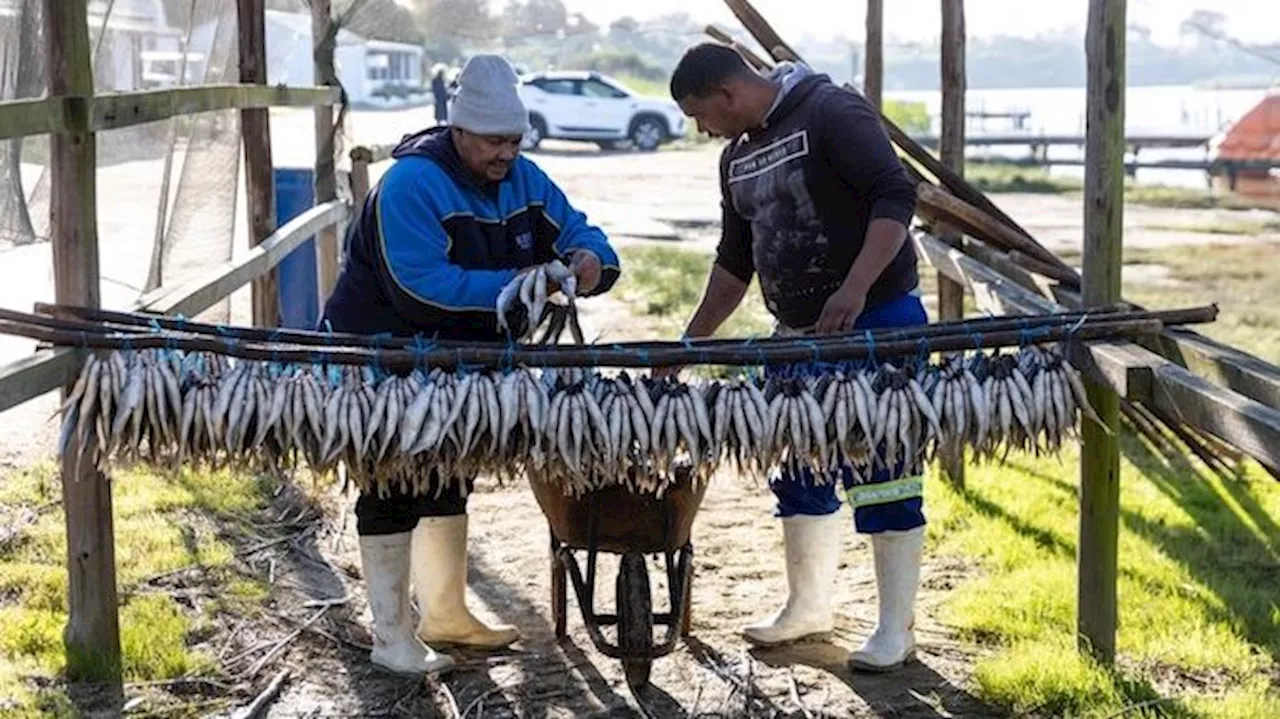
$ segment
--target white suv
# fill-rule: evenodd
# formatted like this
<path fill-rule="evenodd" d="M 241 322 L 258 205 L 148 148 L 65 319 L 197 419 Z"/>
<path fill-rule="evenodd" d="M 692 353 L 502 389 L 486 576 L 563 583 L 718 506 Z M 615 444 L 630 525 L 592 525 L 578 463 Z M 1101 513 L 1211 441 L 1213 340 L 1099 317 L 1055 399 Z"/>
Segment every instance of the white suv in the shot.
<path fill-rule="evenodd" d="M 663 143 L 682 137 L 685 132 L 685 118 L 676 104 L 638 95 L 614 79 L 596 73 L 582 72 L 547 72 L 524 76 L 520 94 L 530 113 L 531 130 L 525 138 L 524 149 L 536 149 L 543 139 L 579 140 L 593 142 L 609 148 L 628 142 L 642 151 L 653 151 Z"/>

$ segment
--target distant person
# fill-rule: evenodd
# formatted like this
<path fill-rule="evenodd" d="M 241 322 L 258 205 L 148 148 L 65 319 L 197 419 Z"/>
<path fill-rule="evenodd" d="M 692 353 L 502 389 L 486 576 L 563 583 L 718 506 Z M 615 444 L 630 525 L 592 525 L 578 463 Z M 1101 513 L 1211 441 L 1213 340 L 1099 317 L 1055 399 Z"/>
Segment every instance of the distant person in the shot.
<path fill-rule="evenodd" d="M 498 55 L 476 55 L 463 69 L 447 126 L 430 128 L 405 138 L 392 154 L 395 162 L 369 194 L 348 232 L 346 261 L 323 315 L 334 331 L 370 335 L 422 336 L 456 341 L 501 342 L 496 305 L 501 288 L 533 267 L 560 258 L 576 274 L 579 297 L 607 292 L 619 276 L 618 258 L 601 229 L 591 225 L 547 175 L 519 152 L 530 119 L 518 93 L 518 78 L 508 62 Z M 473 616 L 466 604 L 468 519 L 467 498 L 474 476 L 456 476 L 446 484 L 433 468 L 420 493 L 396 489 L 385 495 L 362 492 L 355 505 L 361 558 L 373 619 L 373 663 L 398 672 L 419 673 L 449 669 L 453 660 L 428 648 L 448 644 L 488 650 L 508 646 L 520 637 L 515 627 L 490 625 Z M 410 603 L 411 581 L 421 614 L 418 622 Z"/>
<path fill-rule="evenodd" d="M 449 89 L 445 77 L 446 67 L 442 64 L 437 64 L 434 69 L 431 86 L 434 102 L 434 112 L 436 124 L 441 125 L 447 123 L 448 117 Z"/>
<path fill-rule="evenodd" d="M 708 42 L 686 52 L 669 83 L 673 98 L 701 130 L 729 140 L 720 162 L 722 235 L 701 303 L 686 327 L 685 338 L 710 337 L 742 301 L 753 277 L 757 275 L 778 336 L 842 334 L 866 329 L 927 324 L 918 286 L 917 259 L 907 229 L 915 208 L 915 189 L 891 146 L 876 109 L 859 94 L 845 90 L 801 64 L 784 63 L 765 77 L 753 71 L 733 48 Z M 922 480 L 900 464 L 891 470 L 880 468 L 859 481 L 847 464 L 828 481 L 817 482 L 811 472 L 780 471 L 770 481 L 782 523 L 789 594 L 782 610 L 743 629 L 746 640 L 759 645 L 776 645 L 832 631 L 835 581 L 846 530 L 836 486 L 839 480 L 853 509 L 855 530 L 871 536 L 879 603 L 879 623 L 862 648 L 849 655 L 851 669 L 889 672 L 914 657 L 913 608 L 919 582 L 924 526 Z"/>

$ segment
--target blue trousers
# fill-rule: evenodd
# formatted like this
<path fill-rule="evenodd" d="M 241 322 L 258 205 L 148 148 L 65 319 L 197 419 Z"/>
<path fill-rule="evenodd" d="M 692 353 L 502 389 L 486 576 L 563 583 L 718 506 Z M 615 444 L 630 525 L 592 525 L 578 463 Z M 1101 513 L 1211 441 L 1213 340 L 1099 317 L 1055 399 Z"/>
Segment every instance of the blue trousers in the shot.
<path fill-rule="evenodd" d="M 777 501 L 775 516 L 783 518 L 798 515 L 820 516 L 839 512 L 841 502 L 837 494 L 837 478 L 854 510 L 854 524 L 857 532 L 870 534 L 913 529 L 924 525 L 922 477 L 903 477 L 903 462 L 893 469 L 877 468 L 871 477 L 858 484 L 850 467 L 844 467 L 824 484 L 818 484 L 808 468 L 797 474 L 784 467 L 769 480 Z M 855 323 L 855 330 L 918 326 L 928 323 L 927 315 L 919 297 L 907 294 L 865 310 Z"/>

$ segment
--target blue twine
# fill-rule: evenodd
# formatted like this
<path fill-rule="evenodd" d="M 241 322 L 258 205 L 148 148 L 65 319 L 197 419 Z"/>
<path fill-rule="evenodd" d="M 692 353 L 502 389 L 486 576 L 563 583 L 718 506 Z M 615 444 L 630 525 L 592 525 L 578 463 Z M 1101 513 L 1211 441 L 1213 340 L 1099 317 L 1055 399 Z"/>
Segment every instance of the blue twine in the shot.
<path fill-rule="evenodd" d="M 931 354 L 931 344 L 927 337 L 922 336 L 918 339 L 917 344 L 919 348 L 917 358 L 922 364 L 927 363 L 929 355 Z"/>

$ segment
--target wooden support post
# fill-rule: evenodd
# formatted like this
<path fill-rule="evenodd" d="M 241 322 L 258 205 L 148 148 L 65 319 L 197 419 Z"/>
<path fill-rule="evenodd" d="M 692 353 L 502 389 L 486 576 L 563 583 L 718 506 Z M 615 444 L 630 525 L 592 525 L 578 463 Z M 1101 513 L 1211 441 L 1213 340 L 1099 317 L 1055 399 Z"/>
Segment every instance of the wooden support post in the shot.
<path fill-rule="evenodd" d="M 353 214 L 358 216 L 361 208 L 370 190 L 369 166 L 373 161 L 374 157 L 372 151 L 368 147 L 359 146 L 351 150 L 350 157 L 352 163 L 350 177 L 351 188 L 353 199 Z"/>
<path fill-rule="evenodd" d="M 250 225 L 249 247 L 258 245 L 276 230 L 276 211 L 270 131 L 269 109 L 241 110 L 241 123 L 245 161 L 246 195 Z M 238 0 L 240 82 L 265 85 L 267 81 L 264 0 Z M 252 284 L 252 321 L 256 327 L 274 327 L 279 326 L 278 273 L 274 269 Z"/>
<path fill-rule="evenodd" d="M 942 98 L 940 152 L 942 162 L 956 172 L 957 176 L 963 177 L 965 150 L 965 96 L 966 92 L 964 0 L 940 0 L 942 17 L 941 54 L 941 76 Z M 938 271 L 938 315 L 941 322 L 962 319 L 964 312 L 964 286 Z M 957 453 L 944 451 L 939 454 L 942 475 L 955 487 L 963 487 L 965 482 L 964 456 L 962 447 Z M 943 240 L 953 244 L 960 242 L 959 233 L 949 233 Z"/>
<path fill-rule="evenodd" d="M 883 0 L 868 0 L 867 5 L 864 62 L 864 76 L 863 91 L 866 98 L 879 110 L 882 106 L 883 68 Z"/>
<path fill-rule="evenodd" d="M 45 63 L 50 97 L 67 97 L 67 130 L 51 135 L 51 228 L 56 302 L 99 307 L 100 303 L 99 268 L 96 216 L 96 140 L 88 125 L 93 86 L 86 0 L 44 0 Z M 66 524 L 68 571 L 68 623 L 64 633 L 68 677 L 77 680 L 107 680 L 121 690 L 121 652 L 114 553 L 113 510 L 110 485 L 97 470 L 94 460 L 96 449 L 91 440 L 83 449 L 84 462 L 64 461 L 61 468 L 62 492 Z"/>
<path fill-rule="evenodd" d="M 1086 133 L 1084 247 L 1082 293 L 1086 308 L 1116 304 L 1121 298 L 1124 165 L 1125 49 L 1126 0 L 1090 0 L 1086 36 L 1087 74 L 1087 129 Z M 1119 396 L 1101 384 L 1086 380 L 1087 396 L 1105 426 L 1086 420 L 1082 422 L 1080 534 L 1078 548 L 1078 641 L 1081 649 L 1108 663 L 1114 662 L 1116 647 L 1119 491 Z"/>
<path fill-rule="evenodd" d="M 335 155 L 335 126 L 332 106 L 322 105 L 315 108 L 315 126 L 316 158 L 314 182 L 314 202 L 319 205 L 337 198 Z M 312 29 L 315 82 L 316 86 L 337 86 L 335 55 L 337 29 L 332 18 L 330 0 L 310 0 L 312 15 Z M 331 227 L 320 232 L 315 239 L 319 300 L 321 308 L 336 283 L 339 261 L 339 250 L 336 230 Z"/>

